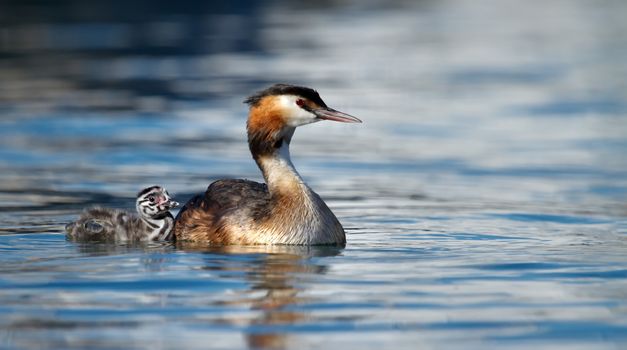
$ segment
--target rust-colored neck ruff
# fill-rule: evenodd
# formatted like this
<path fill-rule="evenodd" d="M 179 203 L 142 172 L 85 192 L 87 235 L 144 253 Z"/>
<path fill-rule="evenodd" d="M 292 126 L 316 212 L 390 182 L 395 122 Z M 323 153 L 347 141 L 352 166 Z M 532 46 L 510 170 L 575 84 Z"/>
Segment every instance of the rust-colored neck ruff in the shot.
<path fill-rule="evenodd" d="M 258 162 L 258 158 L 271 155 L 280 147 L 283 139 L 283 131 L 285 123 L 282 117 L 281 107 L 276 98 L 265 98 L 255 105 L 251 107 L 249 117 L 247 123 L 247 130 L 249 147 L 254 159 Z"/>

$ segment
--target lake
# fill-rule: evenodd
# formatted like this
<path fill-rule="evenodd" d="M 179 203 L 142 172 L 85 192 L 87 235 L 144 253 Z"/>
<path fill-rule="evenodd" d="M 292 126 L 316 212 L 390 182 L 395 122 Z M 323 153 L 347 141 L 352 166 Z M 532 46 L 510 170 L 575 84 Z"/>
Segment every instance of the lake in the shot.
<path fill-rule="evenodd" d="M 0 349 L 243 349 L 357 348 L 362 349 L 623 349 L 627 347 L 627 71 L 627 3 L 620 1 L 570 1 L 528 2 L 481 0 L 477 1 L 330 1 L 297 5 L 286 1 L 183 2 L 177 5 L 139 1 L 135 6 L 121 1 L 90 7 L 67 2 L 55 7 L 40 3 L 8 2 L 0 7 L 0 32 Z M 181 243 L 119 244 L 69 242 L 63 228 L 84 209 L 95 205 L 133 210 L 135 193 L 147 185 L 161 184 L 181 203 L 218 178 L 244 178 L 263 181 L 246 145 L 244 97 L 278 81 L 315 87 L 329 106 L 361 118 L 364 124 L 318 123 L 298 128 L 292 143 L 292 161 L 306 181 L 327 203 L 347 230 L 347 247 L 214 247 Z"/>

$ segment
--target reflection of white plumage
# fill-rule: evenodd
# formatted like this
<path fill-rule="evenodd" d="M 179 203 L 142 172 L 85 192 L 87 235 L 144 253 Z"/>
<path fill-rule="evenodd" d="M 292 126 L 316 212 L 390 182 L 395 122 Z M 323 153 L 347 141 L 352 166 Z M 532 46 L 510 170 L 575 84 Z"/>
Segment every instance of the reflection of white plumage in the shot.
<path fill-rule="evenodd" d="M 137 241 L 170 240 L 173 226 L 173 217 L 169 210 L 177 206 L 177 202 L 173 201 L 165 189 L 158 186 L 153 186 L 144 189 L 137 194 L 136 207 L 138 215 L 119 210 L 106 208 L 93 208 L 85 211 L 78 220 L 66 226 L 67 235 L 71 240 L 86 241 Z"/>
<path fill-rule="evenodd" d="M 345 244 L 345 233 L 339 221 L 319 196 L 305 184 L 291 162 L 289 152 L 289 145 L 296 127 L 322 120 L 329 120 L 349 123 L 362 122 L 356 118 L 328 107 L 315 90 L 304 87 L 282 84 L 276 84 L 246 99 L 250 109 L 247 127 L 249 147 L 253 157 L 264 176 L 265 184 L 244 180 L 219 180 L 211 184 L 205 193 L 192 198 L 182 209 L 176 219 L 174 231 L 177 240 L 206 242 L 219 245 L 236 244 L 289 244 L 300 245 Z"/>

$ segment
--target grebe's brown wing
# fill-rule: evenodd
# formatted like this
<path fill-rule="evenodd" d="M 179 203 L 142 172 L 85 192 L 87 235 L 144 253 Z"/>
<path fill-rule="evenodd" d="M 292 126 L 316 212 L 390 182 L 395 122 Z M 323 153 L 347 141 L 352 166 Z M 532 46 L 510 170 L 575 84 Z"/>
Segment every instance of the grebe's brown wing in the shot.
<path fill-rule="evenodd" d="M 216 205 L 222 210 L 229 210 L 233 208 L 265 206 L 270 199 L 270 195 L 266 185 L 248 180 L 235 179 L 231 180 L 220 180 L 213 183 L 209 186 L 205 194 L 205 200 L 209 200 Z"/>
<path fill-rule="evenodd" d="M 270 195 L 265 184 L 258 183 L 253 181 L 236 179 L 214 181 L 208 188 L 205 193 L 191 198 L 179 212 L 175 219 L 174 233 L 177 240 L 208 241 L 221 244 L 223 240 L 220 236 L 220 218 L 241 210 L 253 218 L 262 217 L 267 214 L 269 207 Z"/>

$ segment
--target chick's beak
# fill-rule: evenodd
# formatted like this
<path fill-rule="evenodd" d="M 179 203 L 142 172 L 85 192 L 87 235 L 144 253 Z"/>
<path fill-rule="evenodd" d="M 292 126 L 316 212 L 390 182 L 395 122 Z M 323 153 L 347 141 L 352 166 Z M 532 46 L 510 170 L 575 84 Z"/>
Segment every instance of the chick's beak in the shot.
<path fill-rule="evenodd" d="M 176 208 L 179 204 L 179 203 L 170 198 L 166 197 L 168 196 L 162 196 L 159 205 L 164 207 L 167 209 Z"/>
<path fill-rule="evenodd" d="M 324 120 L 328 120 L 347 123 L 361 123 L 362 121 L 355 117 L 350 115 L 333 109 L 328 107 L 324 107 L 320 108 L 314 109 L 311 111 L 316 115 L 317 119 Z"/>

